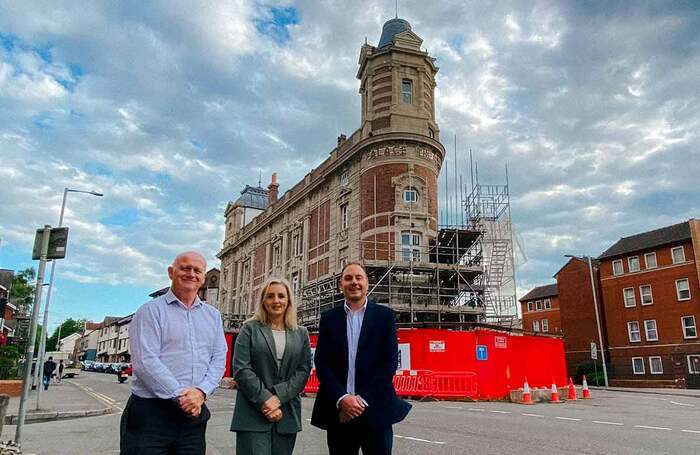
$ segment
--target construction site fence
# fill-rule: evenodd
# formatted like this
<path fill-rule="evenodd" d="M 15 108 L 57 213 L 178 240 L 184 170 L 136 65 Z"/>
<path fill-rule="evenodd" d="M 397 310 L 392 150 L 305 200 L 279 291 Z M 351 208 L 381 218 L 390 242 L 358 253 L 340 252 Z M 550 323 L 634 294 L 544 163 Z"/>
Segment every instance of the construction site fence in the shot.
<path fill-rule="evenodd" d="M 477 373 L 467 371 L 461 372 L 454 371 L 448 372 L 438 372 L 427 370 L 404 370 L 396 373 L 393 379 L 393 384 L 398 396 L 405 397 L 447 399 L 477 399 Z M 318 377 L 313 369 L 304 389 L 305 393 L 317 393 L 319 388 Z"/>

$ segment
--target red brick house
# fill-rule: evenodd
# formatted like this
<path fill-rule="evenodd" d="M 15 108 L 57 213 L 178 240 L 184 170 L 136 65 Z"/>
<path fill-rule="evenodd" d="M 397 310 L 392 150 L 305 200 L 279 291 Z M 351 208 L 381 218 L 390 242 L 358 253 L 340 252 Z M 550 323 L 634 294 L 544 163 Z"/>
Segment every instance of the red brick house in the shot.
<path fill-rule="evenodd" d="M 530 332 L 538 332 L 556 334 L 561 333 L 561 328 L 559 308 L 560 309 L 557 284 L 551 284 L 534 288 L 530 292 L 520 299 L 523 325 L 523 330 Z"/>
<path fill-rule="evenodd" d="M 600 345 L 597 327 L 593 295 L 593 288 L 591 284 L 591 273 L 589 267 L 588 258 L 571 257 L 567 263 L 554 275 L 557 281 L 559 296 L 561 328 L 564 339 L 567 370 L 569 376 L 576 376 L 576 372 L 579 365 L 592 363 L 591 354 L 591 343 L 595 343 L 599 351 Z M 600 289 L 598 267 L 598 262 L 593 259 L 592 264 L 594 281 L 600 309 Z M 607 345 L 606 340 L 604 316 L 602 310 L 599 312 L 603 344 Z M 602 367 L 602 357 L 599 352 L 597 362 L 599 371 Z"/>
<path fill-rule="evenodd" d="M 700 341 L 698 337 L 698 324 L 700 320 L 700 268 L 695 260 L 700 254 L 700 220 L 692 219 L 686 222 L 622 238 L 605 251 L 599 258 L 601 290 L 607 330 L 611 385 L 700 387 Z"/>

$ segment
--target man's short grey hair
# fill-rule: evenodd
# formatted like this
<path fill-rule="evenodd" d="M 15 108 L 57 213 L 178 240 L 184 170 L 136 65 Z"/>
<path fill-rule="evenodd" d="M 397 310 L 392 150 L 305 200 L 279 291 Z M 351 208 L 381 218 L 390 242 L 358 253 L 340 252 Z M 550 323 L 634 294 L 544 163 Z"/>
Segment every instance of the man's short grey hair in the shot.
<path fill-rule="evenodd" d="M 172 266 L 176 266 L 174 265 L 179 262 L 184 256 L 190 255 L 194 255 L 199 257 L 204 263 L 206 269 L 206 262 L 207 264 L 205 257 L 200 253 L 196 251 L 187 251 L 177 255 L 173 261 Z"/>

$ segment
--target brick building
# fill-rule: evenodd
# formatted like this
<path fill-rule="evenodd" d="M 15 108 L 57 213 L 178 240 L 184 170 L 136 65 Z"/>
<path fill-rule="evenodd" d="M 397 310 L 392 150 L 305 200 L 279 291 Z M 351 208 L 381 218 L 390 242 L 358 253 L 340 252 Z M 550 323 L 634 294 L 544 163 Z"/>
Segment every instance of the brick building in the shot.
<path fill-rule="evenodd" d="M 520 299 L 523 329 L 525 331 L 559 334 L 561 330 L 559 295 L 557 284 L 551 284 L 537 287 L 533 289 Z"/>
<path fill-rule="evenodd" d="M 700 345 L 697 326 L 700 321 L 700 268 L 696 260 L 700 252 L 700 220 L 693 220 L 620 239 L 600 256 L 600 277 L 609 345 L 612 383 L 629 385 L 686 386 L 700 387 Z"/>
<path fill-rule="evenodd" d="M 409 23 L 399 18 L 386 22 L 377 47 L 365 43 L 361 48 L 357 77 L 360 81 L 361 125 L 349 138 L 341 134 L 328 158 L 280 197 L 275 173 L 267 188 L 246 186 L 238 199 L 228 204 L 225 212 L 226 226 L 224 244 L 218 255 L 222 262 L 219 303 L 227 328 L 236 327 L 252 313 L 260 285 L 270 275 L 284 276 L 289 280 L 299 303 L 299 317 L 302 324 L 314 327 L 322 310 L 338 303 L 337 276 L 346 261 L 359 260 L 367 267 L 373 299 L 395 308 L 399 324 L 460 324 L 481 321 L 485 318 L 484 289 L 479 280 L 483 272 L 480 254 L 467 254 L 481 234 L 479 230 L 455 226 L 441 229 L 438 225 L 438 177 L 445 155 L 435 117 L 435 77 L 438 70 L 432 57 L 421 49 L 422 39 L 412 31 Z"/>

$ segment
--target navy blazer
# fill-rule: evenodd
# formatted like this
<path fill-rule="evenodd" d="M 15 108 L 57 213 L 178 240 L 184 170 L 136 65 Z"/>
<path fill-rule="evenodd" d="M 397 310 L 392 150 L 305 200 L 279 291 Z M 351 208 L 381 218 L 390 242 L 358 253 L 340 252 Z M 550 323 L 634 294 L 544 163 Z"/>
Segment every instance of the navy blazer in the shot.
<path fill-rule="evenodd" d="M 396 326 L 394 311 L 387 307 L 368 302 L 359 338 L 356 360 L 355 393 L 363 398 L 369 405 L 360 417 L 370 428 L 385 428 L 404 419 L 412 406 L 397 397 L 392 381 L 398 365 L 398 348 Z M 348 366 L 348 352 L 346 314 L 343 306 L 339 306 L 325 312 L 321 316 L 317 345 L 314 358 L 319 387 L 313 409 L 311 424 L 323 429 L 339 425 L 339 411 L 335 403 L 346 393 Z"/>

